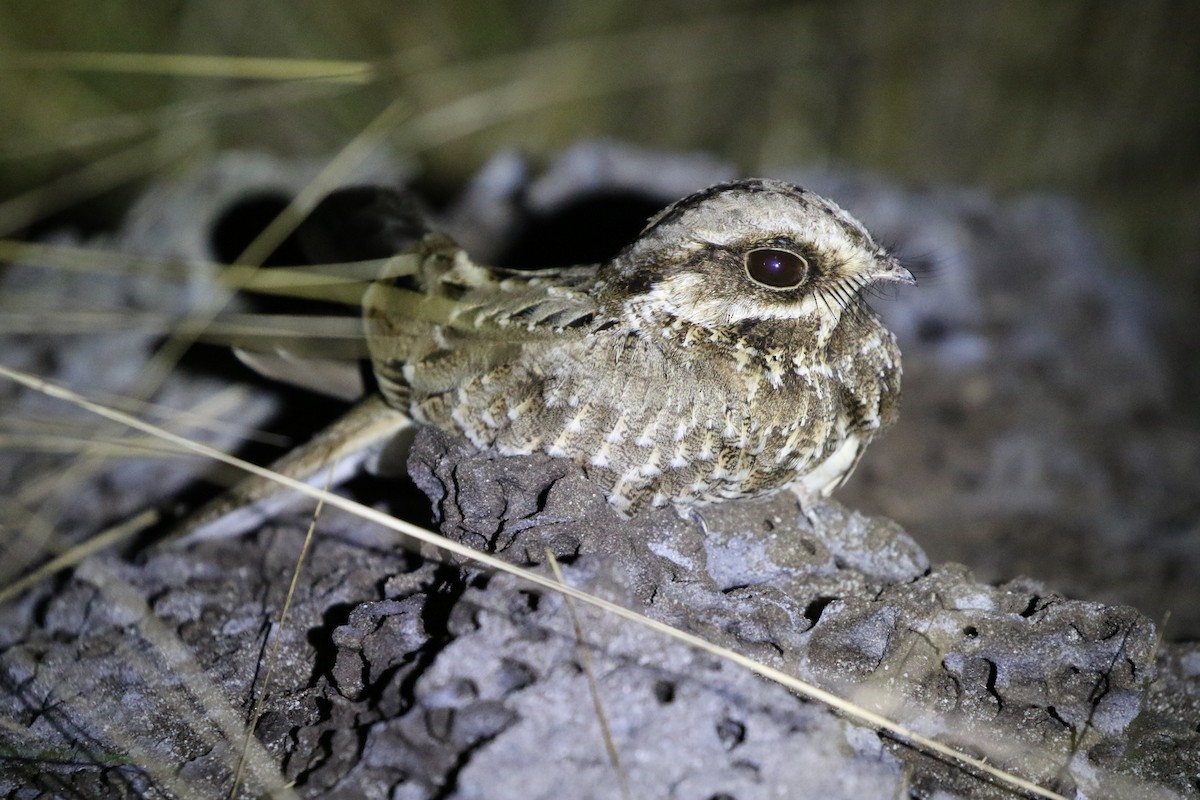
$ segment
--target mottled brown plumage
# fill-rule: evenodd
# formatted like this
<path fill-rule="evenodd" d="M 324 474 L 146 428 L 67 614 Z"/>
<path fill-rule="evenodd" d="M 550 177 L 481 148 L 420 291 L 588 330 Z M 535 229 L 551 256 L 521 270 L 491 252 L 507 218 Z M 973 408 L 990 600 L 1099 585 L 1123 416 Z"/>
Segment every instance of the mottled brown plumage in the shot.
<path fill-rule="evenodd" d="M 798 481 L 808 491 L 829 493 L 850 474 L 868 441 L 895 420 L 900 392 L 900 357 L 894 338 L 861 298 L 862 290 L 879 281 L 912 282 L 912 277 L 848 213 L 815 194 L 779 181 L 747 180 L 716 186 L 678 201 L 653 218 L 638 238 L 612 261 L 596 266 L 524 272 L 479 267 L 443 235 L 429 234 L 411 254 L 396 258 L 365 299 L 366 330 L 377 377 L 387 402 L 421 423 L 435 425 L 508 455 L 542 452 L 575 460 L 606 489 L 609 500 L 622 513 L 671 504 L 682 510 L 728 499 L 766 494 Z"/>

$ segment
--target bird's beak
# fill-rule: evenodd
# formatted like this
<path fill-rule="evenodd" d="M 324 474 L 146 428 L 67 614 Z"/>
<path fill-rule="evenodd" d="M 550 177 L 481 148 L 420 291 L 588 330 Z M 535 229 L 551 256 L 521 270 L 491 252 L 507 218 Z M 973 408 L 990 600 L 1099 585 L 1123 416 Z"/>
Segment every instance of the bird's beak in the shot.
<path fill-rule="evenodd" d="M 873 277 L 879 281 L 886 281 L 906 285 L 915 286 L 917 282 L 911 271 L 902 265 L 892 257 L 886 257 L 880 260 L 878 267 Z"/>

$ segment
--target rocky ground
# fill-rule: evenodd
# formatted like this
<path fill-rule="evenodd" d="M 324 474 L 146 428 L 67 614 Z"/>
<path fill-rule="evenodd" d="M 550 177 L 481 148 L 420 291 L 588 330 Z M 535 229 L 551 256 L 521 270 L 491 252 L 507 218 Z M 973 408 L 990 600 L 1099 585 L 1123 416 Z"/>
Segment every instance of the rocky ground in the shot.
<path fill-rule="evenodd" d="M 621 521 L 573 464 L 542 457 L 496 459 L 429 430 L 419 437 L 409 462 L 415 489 L 364 476 L 344 491 L 411 519 L 430 520 L 448 537 L 546 572 L 549 548 L 572 584 L 794 674 L 1070 797 L 1152 798 L 1200 795 L 1200 648 L 1185 642 L 1200 630 L 1195 588 L 1200 557 L 1200 429 L 1180 401 L 1168 301 L 1107 267 L 1081 210 L 1066 200 L 899 187 L 845 174 L 781 174 L 837 199 L 912 260 L 925 263 L 920 288 L 876 303 L 901 338 L 906 367 L 903 421 L 872 449 L 838 501 L 798 508 L 791 494 L 707 510 L 703 527 L 667 512 Z M 561 597 L 509 577 L 408 548 L 341 512 L 324 511 L 283 628 L 276 626 L 311 510 L 300 508 L 245 536 L 157 550 L 140 541 L 30 589 L 0 608 L 0 787 L 7 797 L 204 797 L 228 794 L 258 691 L 271 687 L 242 769 L 247 796 L 446 798 L 622 797 L 699 798 L 1013 796 L 996 783 L 845 720 L 747 671 L 575 602 L 583 644 Z M 595 145 L 578 148 L 536 175 L 516 156 L 500 156 L 439 219 L 482 259 L 535 266 L 605 257 L 666 201 L 734 172 L 725 164 Z M 44 451 L 49 435 L 104 440 L 119 431 L 6 384 L 0 388 L 10 449 L 0 455 L 6 525 L 5 576 L 144 507 L 189 507 L 203 464 L 179 458 L 65 460 Z M 178 180 L 164 180 L 103 246 L 126 253 L 197 258 L 237 247 L 229 219 L 287 195 L 312 169 L 235 153 Z M 337 412 L 337 406 L 249 379 L 212 349 L 166 375 L 155 400 L 168 408 L 218 411 L 231 426 L 271 425 L 298 433 Z M 203 273 L 181 282 L 24 266 L 0 272 L 5 315 L 18 308 L 179 312 L 205 302 Z M 87 336 L 6 335 L 1 361 L 93 394 L 127 392 L 157 337 L 133 330 Z M 236 431 L 190 428 L 195 434 L 228 446 Z M 359 179 L 382 183 L 400 179 L 383 164 Z M 31 432 L 43 435 L 38 453 L 16 446 Z"/>

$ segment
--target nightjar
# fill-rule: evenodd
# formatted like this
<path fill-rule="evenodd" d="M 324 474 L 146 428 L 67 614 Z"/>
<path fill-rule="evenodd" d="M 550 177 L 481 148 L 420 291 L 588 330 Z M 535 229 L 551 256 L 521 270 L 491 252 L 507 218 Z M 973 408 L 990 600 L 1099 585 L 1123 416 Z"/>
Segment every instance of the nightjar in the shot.
<path fill-rule="evenodd" d="M 509 455 L 541 452 L 574 460 L 604 489 L 611 504 L 624 515 L 670 504 L 680 511 L 729 499 L 765 495 L 797 482 L 803 491 L 827 494 L 847 479 L 870 440 L 896 419 L 900 394 L 900 355 L 894 337 L 863 299 L 863 291 L 877 282 L 914 283 L 913 277 L 853 217 L 830 201 L 790 184 L 770 179 L 722 183 L 684 198 L 654 216 L 636 240 L 607 264 L 527 272 L 478 266 L 447 237 L 431 232 L 410 253 L 396 258 L 364 299 L 366 334 L 376 376 L 386 402 L 419 422 L 463 435 L 477 446 Z"/>

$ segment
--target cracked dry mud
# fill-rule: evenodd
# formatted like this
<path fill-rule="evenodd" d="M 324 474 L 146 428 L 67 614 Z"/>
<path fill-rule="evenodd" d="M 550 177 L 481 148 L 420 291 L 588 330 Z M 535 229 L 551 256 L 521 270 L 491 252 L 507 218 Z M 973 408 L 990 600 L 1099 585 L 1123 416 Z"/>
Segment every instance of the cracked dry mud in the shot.
<path fill-rule="evenodd" d="M 578 642 L 562 598 L 509 577 L 404 548 L 337 510 L 324 511 L 284 628 L 275 627 L 308 522 L 308 510 L 298 509 L 245 537 L 159 552 L 138 548 L 91 558 L 70 574 L 41 584 L 0 610 L 0 792 L 7 797 L 207 797 L 227 794 L 272 644 L 280 643 L 269 692 L 244 769 L 247 796 L 458 798 L 619 797 L 621 783 L 605 748 Z M 547 572 L 546 548 L 558 557 L 567 582 L 826 687 L 927 734 L 1077 798 L 1194 796 L 1200 771 L 1200 648 L 1156 642 L 1155 625 L 1132 607 L 1070 599 L 1030 577 L 989 585 L 958 564 L 931 563 L 919 545 L 897 523 L 828 501 L 799 509 L 791 495 L 708 508 L 702 527 L 666 512 L 621 521 L 574 465 L 547 457 L 496 458 L 434 431 L 424 431 L 411 454 L 410 471 L 421 492 L 398 500 L 379 481 L 359 480 L 347 491 L 395 511 L 416 515 L 432 503 L 437 527 L 450 538 Z M 632 797 L 722 798 L 1007 797 L 1004 789 L 849 722 L 746 671 L 574 602 L 606 721 Z M 84 482 L 62 510 L 61 536 L 70 539 L 179 491 L 198 465 L 121 463 Z M 97 362 L 115 365 L 103 376 L 114 389 L 144 360 L 152 339 L 130 335 L 71 343 L 9 339 L 4 360 L 65 381 L 89 378 Z M 1004 332 L 951 327 L 935 340 L 905 350 L 913 371 L 936 378 L 939 360 L 969 359 L 980 342 L 1003 353 Z M 84 276 L 53 283 L 64 296 L 163 307 L 154 290 Z M 596 151 L 619 166 L 654 156 L 602 148 L 567 157 L 526 199 L 553 204 L 554 175 L 571 174 L 571 157 L 595 170 Z M 0 477 L 10 493 L 57 464 L 51 457 L 4 454 Z M 159 398 L 176 405 L 221 387 L 220 377 L 181 370 Z M 259 387 L 237 397 L 242 420 L 262 421 L 279 401 Z M 954 520 L 966 509 L 923 463 L 911 466 Z M 6 402 L 28 414 L 50 412 L 51 403 L 4 386 Z M 884 451 L 858 491 L 874 486 L 906 463 Z M 663 176 L 687 173 L 704 183 L 720 165 L 676 160 Z M 986 473 L 967 493 L 977 500 L 1011 490 Z M 895 188 L 859 189 L 865 204 L 885 207 Z M 2 279 L 36 284 L 48 271 L 13 269 Z M 916 412 L 930 438 L 948 423 Z M 1013 218 L 997 205 L 988 225 L 1004 230 Z M 191 222 L 203 226 L 229 198 L 229 192 Z M 1069 353 L 1062 326 L 1043 334 Z M 921 433 L 899 431 L 895 441 L 911 446 Z M 243 168 L 238 180 L 281 173 Z M 1046 519 L 1069 517 L 1063 500 Z M 1028 407 L 1005 418 L 1018 428 Z M 984 527 L 1006 529 L 993 512 Z M 978 212 L 978 197 L 958 206 Z M 1015 355 L 1005 374 L 1021 372 Z M 905 411 L 922 401 L 917 388 Z"/>

